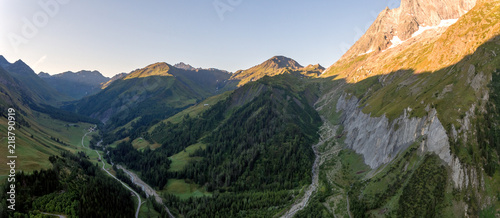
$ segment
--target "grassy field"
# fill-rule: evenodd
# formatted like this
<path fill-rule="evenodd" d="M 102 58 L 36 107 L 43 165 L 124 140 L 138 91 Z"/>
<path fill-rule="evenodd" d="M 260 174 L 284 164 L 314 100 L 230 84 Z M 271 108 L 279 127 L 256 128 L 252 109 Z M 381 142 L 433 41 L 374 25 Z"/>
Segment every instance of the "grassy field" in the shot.
<path fill-rule="evenodd" d="M 52 155 L 58 155 L 61 151 L 66 150 L 73 152 L 78 150 L 78 146 L 81 142 L 81 138 L 86 131 L 91 125 L 86 123 L 70 123 L 52 119 L 44 114 L 34 112 L 33 116 L 37 122 L 32 121 L 29 128 L 25 127 L 18 127 L 13 131 L 16 135 L 16 151 L 15 155 L 17 155 L 16 163 L 17 171 L 21 170 L 27 172 L 40 169 L 45 169 L 51 167 L 48 157 Z M 7 139 L 7 120 L 4 118 L 0 118 L 0 144 L 5 145 L 0 147 L 0 153 L 4 154 L 8 154 Z M 9 169 L 5 166 L 0 166 L 0 176 L 7 175 Z M 8 161 L 5 155 L 0 155 L 0 161 L 4 163 Z M 56 142 L 54 139 L 59 139 L 60 142 Z"/>
<path fill-rule="evenodd" d="M 139 216 L 141 218 L 159 217 L 160 217 L 161 214 L 154 210 L 153 206 L 150 200 L 143 199 L 143 201 L 145 201 L 142 205 L 140 209 Z"/>
<path fill-rule="evenodd" d="M 358 154 L 351 150 L 344 150 L 339 153 L 339 158 L 341 159 L 342 165 L 347 167 L 348 168 L 349 168 L 348 172 L 350 172 L 351 176 L 359 178 L 363 177 L 369 170 L 372 170 L 364 163 L 364 159 L 362 155 Z"/>
<path fill-rule="evenodd" d="M 85 123 L 70 123 L 50 118 L 48 115 L 38 113 L 35 115 L 38 125 L 35 123 L 35 127 L 53 137 L 61 139 L 64 142 L 68 144 L 77 146 L 77 145 L 81 144 L 81 138 L 93 124 Z"/>
<path fill-rule="evenodd" d="M 206 191 L 205 188 L 201 187 L 197 184 L 193 183 L 189 181 L 178 179 L 170 179 L 165 187 L 161 192 L 164 193 L 174 194 L 182 199 L 187 199 L 193 197 L 211 196 L 211 194 Z M 189 157 L 193 152 L 201 148 L 204 149 L 207 145 L 200 143 L 191 145 L 184 150 L 174 155 L 169 158 L 172 162 L 171 166 L 170 171 L 179 171 L 183 169 L 189 161 L 196 159 L 198 157 Z"/>
<path fill-rule="evenodd" d="M 187 199 L 191 197 L 211 196 L 211 194 L 207 192 L 204 188 L 194 183 L 188 182 L 184 180 L 176 179 L 170 179 L 167 184 L 165 189 L 161 191 L 162 193 L 167 192 L 165 193 L 173 194 L 181 198 L 182 199 Z"/>
<path fill-rule="evenodd" d="M 138 138 L 133 141 L 132 142 L 133 147 L 138 150 L 141 151 L 148 147 L 153 150 L 157 149 L 157 148 L 161 147 L 161 144 L 157 143 L 152 144 L 145 140 L 141 137 L 139 138 Z"/>
<path fill-rule="evenodd" d="M 201 143 L 197 143 L 187 147 L 185 150 L 178 153 L 174 155 L 169 158 L 172 162 L 171 166 L 169 170 L 170 171 L 179 171 L 183 169 L 187 165 L 189 161 L 194 160 L 195 160 L 199 157 L 190 157 L 189 155 L 193 153 L 197 150 L 201 148 L 201 149 L 205 149 L 206 145 Z"/>

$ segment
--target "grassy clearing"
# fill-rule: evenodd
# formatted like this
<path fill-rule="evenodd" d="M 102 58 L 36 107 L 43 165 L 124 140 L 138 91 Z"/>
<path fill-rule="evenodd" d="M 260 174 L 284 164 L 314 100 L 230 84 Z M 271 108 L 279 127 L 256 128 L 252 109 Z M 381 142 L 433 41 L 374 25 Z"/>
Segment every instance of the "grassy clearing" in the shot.
<path fill-rule="evenodd" d="M 131 139 L 129 137 L 119 140 L 116 141 L 111 144 L 107 145 L 106 146 L 106 147 L 115 148 L 116 148 L 119 143 L 120 145 L 120 143 L 125 141 L 126 142 L 127 142 Z"/>
<path fill-rule="evenodd" d="M 138 138 L 133 141 L 132 142 L 132 146 L 136 149 L 140 151 L 142 151 L 148 147 L 153 150 L 155 150 L 157 148 L 161 147 L 161 144 L 156 143 L 154 144 L 149 143 L 146 139 L 145 141 L 141 136 L 140 138 Z"/>
<path fill-rule="evenodd" d="M 139 217 L 142 218 L 159 217 L 161 216 L 161 214 L 154 210 L 153 206 L 150 200 L 145 200 L 144 199 L 145 203 L 143 203 L 139 211 Z"/>
<path fill-rule="evenodd" d="M 347 188 L 356 181 L 361 179 L 371 170 L 370 167 L 365 164 L 362 156 L 349 149 L 344 149 L 339 152 L 337 156 L 332 158 L 324 163 L 320 168 L 321 171 L 325 171 L 327 175 L 328 181 L 337 187 L 343 189 Z"/>
<path fill-rule="evenodd" d="M 172 161 L 172 162 L 171 166 L 169 170 L 170 171 L 179 171 L 183 169 L 189 162 L 190 161 L 199 159 L 199 157 L 190 157 L 190 154 L 192 154 L 197 150 L 201 148 L 201 149 L 205 149 L 206 145 L 202 143 L 198 143 L 187 147 L 187 148 L 180 152 L 168 158 Z"/>
<path fill-rule="evenodd" d="M 371 170 L 369 166 L 368 166 L 364 163 L 364 159 L 362 155 L 358 154 L 351 150 L 344 150 L 339 153 L 339 157 L 343 166 L 347 167 L 351 177 L 360 178 L 361 178 L 370 170 Z"/>
<path fill-rule="evenodd" d="M 148 147 L 153 150 L 157 149 L 157 148 L 161 147 L 161 144 L 157 143 L 152 144 L 145 140 L 141 137 L 142 138 L 138 138 L 133 141 L 132 142 L 133 147 L 140 151 L 141 151 Z"/>
<path fill-rule="evenodd" d="M 166 192 L 170 194 L 173 194 L 179 197 L 184 200 L 193 197 L 211 196 L 211 193 L 209 193 L 202 187 L 194 183 L 192 183 L 188 181 L 177 179 L 170 179 L 167 184 L 164 190 L 160 191 L 162 192 Z"/>

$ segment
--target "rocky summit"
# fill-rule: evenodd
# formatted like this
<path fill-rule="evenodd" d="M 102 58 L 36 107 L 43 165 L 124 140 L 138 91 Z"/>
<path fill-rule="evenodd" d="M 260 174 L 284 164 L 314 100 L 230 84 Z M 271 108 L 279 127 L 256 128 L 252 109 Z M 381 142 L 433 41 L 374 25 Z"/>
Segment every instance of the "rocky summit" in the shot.
<path fill-rule="evenodd" d="M 382 51 L 400 42 L 408 39 L 421 28 L 435 26 L 439 26 L 442 21 L 457 19 L 466 13 L 475 6 L 477 0 L 403 0 L 399 8 L 391 9 L 387 8 L 379 14 L 374 23 L 369 28 L 365 34 L 343 55 L 343 58 L 348 58 L 358 54 Z"/>

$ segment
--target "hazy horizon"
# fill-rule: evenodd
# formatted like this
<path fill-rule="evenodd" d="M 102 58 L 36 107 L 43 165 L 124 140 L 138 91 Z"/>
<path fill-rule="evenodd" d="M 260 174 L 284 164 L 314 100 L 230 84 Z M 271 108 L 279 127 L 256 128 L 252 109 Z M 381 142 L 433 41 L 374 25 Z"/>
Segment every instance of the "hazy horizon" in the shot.
<path fill-rule="evenodd" d="M 338 2 L 320 1 L 309 2 L 280 0 L 271 2 L 257 1 L 233 1 L 217 0 L 194 4 L 187 1 L 146 2 L 86 1 L 53 0 L 25 1 L 6 0 L 0 3 L 0 23 L 1 27 L 0 53 L 10 62 L 21 59 L 38 73 L 42 71 L 52 75 L 68 71 L 97 70 L 107 77 L 141 68 L 156 62 L 165 62 L 173 65 L 182 61 L 197 68 L 216 68 L 233 72 L 251 67 L 279 54 L 294 59 L 302 65 L 319 64 L 329 68 L 359 38 L 385 7 L 399 7 L 399 0 Z"/>

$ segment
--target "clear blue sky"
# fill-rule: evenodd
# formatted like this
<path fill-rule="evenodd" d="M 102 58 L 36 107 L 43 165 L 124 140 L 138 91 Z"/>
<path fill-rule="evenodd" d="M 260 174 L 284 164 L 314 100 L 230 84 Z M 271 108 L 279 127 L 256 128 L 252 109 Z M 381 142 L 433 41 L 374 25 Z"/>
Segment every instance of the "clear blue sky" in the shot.
<path fill-rule="evenodd" d="M 21 58 L 37 72 L 43 71 L 52 74 L 68 71 L 89 70 L 98 70 L 107 76 L 130 71 L 157 62 L 177 63 L 182 61 L 196 67 L 224 69 L 233 72 L 240 69 L 246 69 L 262 62 L 275 55 L 283 55 L 294 59 L 303 65 L 319 63 L 325 67 L 331 66 L 374 20 L 376 15 L 386 7 L 399 7 L 399 0 L 357 0 L 351 1 L 329 0 L 152 0 L 143 1 L 135 0 L 34 0 L 30 1 L 10 0 L 0 0 L 0 54 L 5 56 L 11 63 Z M 48 10 L 41 5 L 45 2 L 58 4 L 49 4 Z M 218 1 L 218 9 L 213 5 Z"/>

